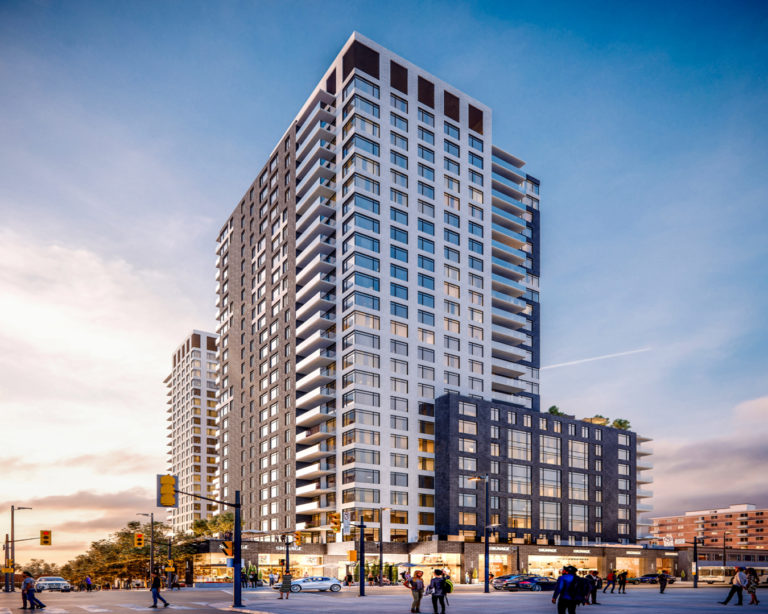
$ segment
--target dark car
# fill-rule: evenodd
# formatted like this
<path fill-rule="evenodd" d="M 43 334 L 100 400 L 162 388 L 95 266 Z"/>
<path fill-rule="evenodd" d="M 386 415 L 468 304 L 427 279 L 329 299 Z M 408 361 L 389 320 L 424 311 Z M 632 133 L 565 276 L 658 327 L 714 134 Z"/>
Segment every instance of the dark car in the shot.
<path fill-rule="evenodd" d="M 530 578 L 538 577 L 533 574 L 519 574 L 510 577 L 504 581 L 500 588 L 503 590 L 514 591 L 519 590 L 519 583 Z"/>
<path fill-rule="evenodd" d="M 493 588 L 500 591 L 504 583 L 510 579 L 518 576 L 515 574 L 505 574 L 507 575 L 502 575 L 494 577 L 492 581 Z"/>
<path fill-rule="evenodd" d="M 533 577 L 522 580 L 518 583 L 518 587 L 520 590 L 541 591 L 554 591 L 558 581 L 554 578 L 548 577 Z"/>
<path fill-rule="evenodd" d="M 652 574 L 647 574 L 637 577 L 630 578 L 626 581 L 631 584 L 658 584 L 658 574 L 650 573 Z M 668 574 L 663 574 L 667 577 L 667 582 L 670 584 L 674 583 L 675 577 Z"/>

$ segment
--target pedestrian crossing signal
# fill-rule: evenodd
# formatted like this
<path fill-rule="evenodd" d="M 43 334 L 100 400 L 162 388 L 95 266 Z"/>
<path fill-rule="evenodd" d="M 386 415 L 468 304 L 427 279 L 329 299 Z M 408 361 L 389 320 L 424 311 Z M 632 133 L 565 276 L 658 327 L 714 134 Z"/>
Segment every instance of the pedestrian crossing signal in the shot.
<path fill-rule="evenodd" d="M 233 541 L 224 541 L 220 546 L 222 552 L 229 558 L 233 557 Z"/>
<path fill-rule="evenodd" d="M 145 543 L 145 537 L 143 533 L 135 533 L 134 536 L 134 547 L 136 548 L 140 548 L 144 547 Z"/>
<path fill-rule="evenodd" d="M 40 530 L 40 545 L 47 546 L 52 545 L 52 532 L 49 530 Z"/>
<path fill-rule="evenodd" d="M 157 475 L 157 501 L 156 503 L 158 507 L 165 507 L 178 508 L 178 495 L 177 491 L 178 485 L 178 477 L 173 475 L 166 474 L 164 475 Z"/>

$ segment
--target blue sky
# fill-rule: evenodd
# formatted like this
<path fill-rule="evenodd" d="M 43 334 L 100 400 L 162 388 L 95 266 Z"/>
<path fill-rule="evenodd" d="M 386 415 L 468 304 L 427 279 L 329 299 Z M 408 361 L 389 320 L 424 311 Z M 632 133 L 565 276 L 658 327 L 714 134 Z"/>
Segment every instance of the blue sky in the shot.
<path fill-rule="evenodd" d="M 95 465 L 111 468 L 91 483 L 97 492 L 118 494 L 86 508 L 94 522 L 69 527 L 71 549 L 90 531 L 103 530 L 134 508 L 144 480 L 163 459 L 163 382 L 170 352 L 191 327 L 213 327 L 214 243 L 217 230 L 348 35 L 356 29 L 494 108 L 494 141 L 525 159 L 542 182 L 542 254 L 543 365 L 553 365 L 639 349 L 648 351 L 542 370 L 543 406 L 555 404 L 580 416 L 596 413 L 630 419 L 637 430 L 656 439 L 656 509 L 660 512 L 748 501 L 766 504 L 768 412 L 768 171 L 768 4 L 756 2 L 600 3 L 376 2 L 0 2 L 0 256 L 7 265 L 0 275 L 0 341 L 15 350 L 0 357 L 0 413 L 50 420 L 71 438 L 63 447 L 55 437 L 33 463 L 22 441 L 36 430 L 23 422 L 9 451 L 19 497 L 40 497 L 40 467 L 53 463 L 72 468 L 48 490 L 60 498 L 40 504 L 75 510 L 76 492 Z M 104 436 L 104 426 L 121 423 L 120 435 Z"/>

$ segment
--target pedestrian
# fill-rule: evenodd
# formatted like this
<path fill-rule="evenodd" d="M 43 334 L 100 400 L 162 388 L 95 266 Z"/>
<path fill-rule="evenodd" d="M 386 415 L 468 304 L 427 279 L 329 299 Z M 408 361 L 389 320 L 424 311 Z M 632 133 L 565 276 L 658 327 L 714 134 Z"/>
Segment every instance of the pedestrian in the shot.
<path fill-rule="evenodd" d="M 660 594 L 664 594 L 668 580 L 667 575 L 663 570 L 658 574 L 659 590 Z"/>
<path fill-rule="evenodd" d="M 743 567 L 735 567 L 735 573 L 732 579 L 730 590 L 724 602 L 718 602 L 726 606 L 735 593 L 737 597 L 737 605 L 743 605 L 743 589 L 747 586 L 748 580 Z"/>
<path fill-rule="evenodd" d="M 91 576 L 86 576 L 85 581 L 86 589 L 87 593 L 92 591 L 92 581 L 90 577 Z"/>
<path fill-rule="evenodd" d="M 369 586 L 373 586 L 374 582 L 374 576 L 372 571 L 369 571 L 368 576 L 368 584 Z"/>
<path fill-rule="evenodd" d="M 420 613 L 420 603 L 424 593 L 423 571 L 419 570 L 414 573 L 414 575 L 408 583 L 412 596 L 412 600 L 411 613 Z"/>
<path fill-rule="evenodd" d="M 152 579 L 150 588 L 153 600 L 153 605 L 148 607 L 157 608 L 158 599 L 164 603 L 164 607 L 168 607 L 169 603 L 160 595 L 161 583 L 161 579 L 158 573 L 153 572 L 151 575 Z"/>
<path fill-rule="evenodd" d="M 626 593 L 626 588 L 628 572 L 625 570 L 618 574 L 618 593 Z"/>
<path fill-rule="evenodd" d="M 750 605 L 758 605 L 759 601 L 756 596 L 756 591 L 759 584 L 759 578 L 755 569 L 753 568 L 749 568 L 746 573 L 747 577 L 747 582 L 746 589 L 750 597 Z"/>
<path fill-rule="evenodd" d="M 597 600 L 597 594 L 598 590 L 602 587 L 602 579 L 599 575 L 598 570 L 592 570 L 585 579 L 586 579 L 590 593 L 591 600 L 591 604 L 595 605 L 599 605 L 599 602 Z"/>
<path fill-rule="evenodd" d="M 471 582 L 471 576 L 469 571 L 466 571 L 465 574 L 465 582 L 466 584 L 470 584 Z"/>
<path fill-rule="evenodd" d="M 615 570 L 610 570 L 607 576 L 605 585 L 603 589 L 604 594 L 609 587 L 611 588 L 611 592 L 613 594 L 616 583 L 616 575 Z"/>
<path fill-rule="evenodd" d="M 36 596 L 35 591 L 35 581 L 32 575 L 29 571 L 23 571 L 23 578 L 21 588 L 22 598 L 25 603 L 24 605 L 28 604 L 30 610 L 34 610 L 36 608 L 42 609 L 46 607 Z"/>
<path fill-rule="evenodd" d="M 445 614 L 445 598 L 443 573 L 442 569 L 435 569 L 433 573 L 434 576 L 431 581 L 426 591 L 431 596 L 434 614 L 438 614 L 438 602 L 441 607 L 440 614 Z"/>
<path fill-rule="evenodd" d="M 686 575 L 686 573 L 684 569 L 680 571 L 681 582 L 685 581 Z"/>
<path fill-rule="evenodd" d="M 285 599 L 288 599 L 291 590 L 292 582 L 292 576 L 289 571 L 283 573 L 279 591 L 280 594 L 279 599 L 283 599 L 283 595 L 285 595 Z"/>
<path fill-rule="evenodd" d="M 557 603 L 557 610 L 558 614 L 575 614 L 577 605 L 586 604 L 588 586 L 585 580 L 576 575 L 577 569 L 572 566 L 565 566 L 563 574 L 558 579 L 552 600 L 552 604 Z"/>

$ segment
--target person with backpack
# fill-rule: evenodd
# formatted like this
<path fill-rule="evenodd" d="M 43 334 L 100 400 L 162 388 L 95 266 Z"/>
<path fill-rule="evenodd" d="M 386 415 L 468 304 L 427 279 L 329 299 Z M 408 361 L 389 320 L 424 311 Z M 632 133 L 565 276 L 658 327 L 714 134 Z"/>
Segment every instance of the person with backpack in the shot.
<path fill-rule="evenodd" d="M 590 599 L 590 603 L 593 605 L 597 605 L 601 604 L 597 600 L 597 592 L 602 586 L 602 579 L 597 570 L 592 570 L 586 577 L 585 579 L 589 593 Z"/>
<path fill-rule="evenodd" d="M 445 581 L 443 577 L 443 571 L 440 569 L 435 569 L 433 573 L 434 575 L 426 591 L 431 596 L 434 614 L 445 614 Z M 438 613 L 438 603 L 440 603 L 441 609 L 440 613 Z"/>
<path fill-rule="evenodd" d="M 626 588 L 628 573 L 627 571 L 623 571 L 618 574 L 618 593 L 622 593 L 626 594 Z"/>
<path fill-rule="evenodd" d="M 558 614 L 575 614 L 577 605 L 586 604 L 587 586 L 585 579 L 576 575 L 577 569 L 571 565 L 564 568 L 564 574 L 559 577 L 552 600 L 553 604 L 557 603 L 557 610 Z"/>

